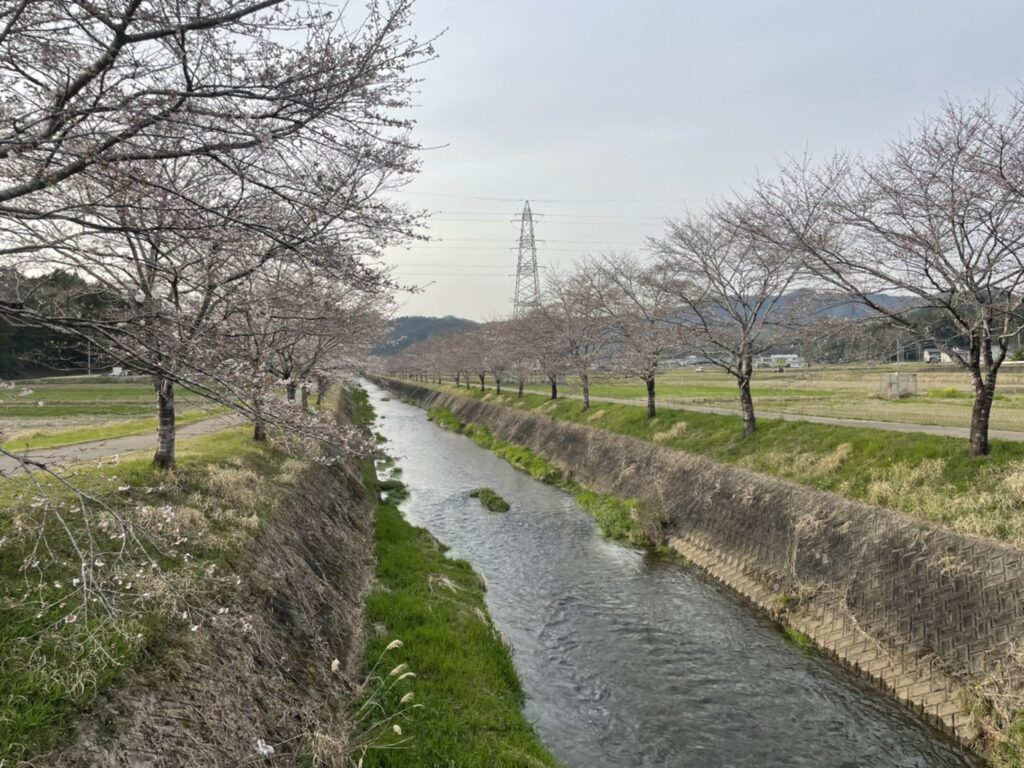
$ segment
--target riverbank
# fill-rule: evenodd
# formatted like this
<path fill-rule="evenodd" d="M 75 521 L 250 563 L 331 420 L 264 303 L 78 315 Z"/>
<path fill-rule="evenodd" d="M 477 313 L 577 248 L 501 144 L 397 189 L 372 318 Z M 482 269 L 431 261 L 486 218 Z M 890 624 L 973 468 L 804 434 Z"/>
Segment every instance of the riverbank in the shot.
<path fill-rule="evenodd" d="M 879 509 L 712 462 L 645 441 L 488 402 L 401 383 L 391 383 L 402 394 L 432 407 L 445 407 L 463 424 L 483 425 L 501 441 L 529 448 L 576 482 L 622 499 L 638 499 L 637 518 L 652 542 L 669 545 L 766 611 L 811 637 L 819 647 L 891 691 L 899 699 L 982 751 L 1002 742 L 992 754 L 1003 765 L 1018 765 L 1020 758 L 1011 751 L 1014 713 L 1019 707 L 1023 679 L 1014 638 L 1021 636 L 1020 592 L 1024 577 L 1020 553 L 993 543 L 962 536 Z"/>
<path fill-rule="evenodd" d="M 665 409 L 653 420 L 647 419 L 645 407 L 597 401 L 585 412 L 578 401 L 528 394 L 520 399 L 513 393 L 417 383 L 417 386 L 542 414 L 547 418 L 597 428 L 762 473 L 939 524 L 964 533 L 991 537 L 1024 549 L 1024 443 L 993 440 L 990 457 L 969 458 L 965 440 L 939 436 L 759 418 L 757 433 L 744 439 L 740 417 Z"/>
<path fill-rule="evenodd" d="M 446 547 L 424 529 L 409 524 L 398 508 L 405 496 L 398 472 L 389 462 L 384 484 L 389 490 L 376 510 L 376 585 L 367 602 L 367 622 L 375 629 L 366 649 L 366 667 L 372 667 L 396 638 L 402 643 L 393 659 L 406 665 L 398 675 L 413 672 L 408 689 L 397 687 L 379 699 L 380 710 L 401 732 L 383 730 L 388 738 L 366 753 L 362 766 L 381 768 L 428 768 L 451 765 L 461 768 L 524 768 L 560 765 L 542 745 L 522 712 L 524 693 L 512 661 L 511 650 L 496 629 L 485 607 L 485 584 L 466 561 L 446 556 Z M 364 420 L 371 415 L 363 393 L 356 393 Z M 413 697 L 403 706 L 402 699 L 410 692 Z M 393 743 L 399 748 L 378 748 Z"/>
<path fill-rule="evenodd" d="M 273 754 L 296 761 L 345 756 L 351 729 L 349 702 L 358 686 L 364 637 L 363 604 L 371 571 L 373 503 L 358 474 L 253 442 L 247 428 L 237 428 L 181 442 L 178 466 L 171 473 L 154 469 L 147 455 L 84 464 L 37 487 L 29 477 L 0 482 L 0 505 L 8 512 L 0 526 L 0 763 L 67 766 L 137 763 L 239 765 Z"/>

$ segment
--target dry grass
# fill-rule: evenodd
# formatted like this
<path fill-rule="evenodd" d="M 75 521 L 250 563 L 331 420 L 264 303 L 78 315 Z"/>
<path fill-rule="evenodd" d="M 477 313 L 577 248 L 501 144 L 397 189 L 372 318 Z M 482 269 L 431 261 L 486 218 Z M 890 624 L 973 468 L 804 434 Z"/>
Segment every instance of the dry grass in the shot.
<path fill-rule="evenodd" d="M 244 511 L 254 510 L 261 505 L 261 499 L 265 497 L 267 491 L 264 480 L 250 469 L 227 467 L 214 465 L 208 468 L 208 484 L 209 494 L 218 500 Z"/>
<path fill-rule="evenodd" d="M 685 433 L 687 429 L 687 423 L 684 421 L 678 421 L 668 429 L 658 432 L 653 435 L 653 440 L 659 443 L 663 443 L 679 437 Z"/>
<path fill-rule="evenodd" d="M 928 459 L 913 467 L 896 465 L 884 471 L 876 472 L 868 486 L 867 500 L 872 503 L 903 511 L 909 514 L 943 524 L 966 533 L 990 536 L 995 529 L 1006 535 L 1000 537 L 1020 546 L 1024 544 L 1024 517 L 1019 510 L 1020 499 L 1019 490 L 1007 493 L 1008 485 L 1017 489 L 1023 488 L 1024 470 L 1015 467 L 1005 478 L 999 467 L 992 467 L 987 473 L 986 481 L 978 484 L 971 494 L 956 493 L 946 480 L 946 461 L 942 459 Z"/>

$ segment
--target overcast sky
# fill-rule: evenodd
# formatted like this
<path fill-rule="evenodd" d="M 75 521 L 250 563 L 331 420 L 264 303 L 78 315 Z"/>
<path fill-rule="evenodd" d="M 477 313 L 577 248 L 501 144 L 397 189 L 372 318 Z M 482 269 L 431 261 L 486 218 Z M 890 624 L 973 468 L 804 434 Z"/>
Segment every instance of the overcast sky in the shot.
<path fill-rule="evenodd" d="M 1024 2 L 986 0 L 828 0 L 518 0 L 418 0 L 415 32 L 423 38 L 439 34 L 437 60 L 423 67 L 416 115 L 419 140 L 427 146 L 421 175 L 398 195 L 409 204 L 431 210 L 430 243 L 387 252 L 401 280 L 426 287 L 405 301 L 400 314 L 457 315 L 480 320 L 509 314 L 512 306 L 519 215 L 527 198 L 535 212 L 540 267 L 570 264 L 582 255 L 613 249 L 642 251 L 645 237 L 662 233 L 664 218 L 703 207 L 705 200 L 741 189 L 758 173 L 771 173 L 778 158 L 809 149 L 818 156 L 840 148 L 867 153 L 876 151 L 949 95 L 966 99 L 991 94 L 1004 103 L 1024 77 L 1020 38 L 1024 25 Z"/>

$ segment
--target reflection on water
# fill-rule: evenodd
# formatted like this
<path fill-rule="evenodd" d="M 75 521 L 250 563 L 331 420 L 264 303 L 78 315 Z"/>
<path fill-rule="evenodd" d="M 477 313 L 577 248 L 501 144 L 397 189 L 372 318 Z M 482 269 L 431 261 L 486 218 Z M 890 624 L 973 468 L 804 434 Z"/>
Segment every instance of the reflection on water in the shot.
<path fill-rule="evenodd" d="M 397 456 L 412 495 L 402 508 L 413 523 L 426 527 L 487 579 L 488 605 L 496 623 L 515 648 L 515 662 L 529 698 L 525 711 L 543 740 L 562 761 L 576 768 L 622 768 L 626 766 L 770 766 L 922 768 L 974 765 L 974 761 L 910 716 L 904 709 L 833 663 L 789 645 L 772 622 L 695 572 L 602 539 L 591 518 L 568 495 L 536 481 L 464 438 L 433 426 L 421 409 L 381 397 L 384 391 L 367 383 L 391 451 Z M 513 507 L 507 514 L 488 514 L 468 493 L 480 485 L 495 488 Z"/>

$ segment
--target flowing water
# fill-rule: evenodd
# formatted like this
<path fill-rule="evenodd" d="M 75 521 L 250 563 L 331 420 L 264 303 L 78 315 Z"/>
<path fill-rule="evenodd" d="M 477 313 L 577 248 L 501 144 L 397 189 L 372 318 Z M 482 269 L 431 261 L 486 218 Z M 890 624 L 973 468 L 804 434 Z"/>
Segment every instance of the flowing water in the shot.
<path fill-rule="evenodd" d="M 792 645 L 771 621 L 694 570 L 603 539 L 591 517 L 565 493 L 534 480 L 469 440 L 428 423 L 424 410 L 398 401 L 376 386 L 365 383 L 381 420 L 378 425 L 403 470 L 412 497 L 401 506 L 410 522 L 425 527 L 484 576 L 488 585 L 487 603 L 497 626 L 513 645 L 515 663 L 528 697 L 525 713 L 554 754 L 572 768 L 622 768 L 626 766 L 762 767 L 772 766 L 922 768 L 975 765 L 975 761 L 876 690 L 828 660 Z M 479 486 L 492 487 L 513 505 L 507 514 L 488 514 L 468 492 Z"/>

